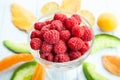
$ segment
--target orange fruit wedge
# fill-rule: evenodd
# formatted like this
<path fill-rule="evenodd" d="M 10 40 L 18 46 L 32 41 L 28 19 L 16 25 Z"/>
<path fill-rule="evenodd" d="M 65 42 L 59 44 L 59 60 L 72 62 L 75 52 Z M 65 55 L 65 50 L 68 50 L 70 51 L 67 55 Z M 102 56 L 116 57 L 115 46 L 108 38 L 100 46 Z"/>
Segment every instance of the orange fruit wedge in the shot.
<path fill-rule="evenodd" d="M 81 5 L 81 0 L 62 0 L 62 5 L 61 3 L 60 9 L 63 10 L 73 12 L 75 12 L 80 9 Z"/>
<path fill-rule="evenodd" d="M 107 70 L 113 74 L 116 75 L 120 76 L 120 57 L 116 56 L 106 55 L 102 57 L 102 61 L 105 68 Z"/>
<path fill-rule="evenodd" d="M 17 3 L 13 3 L 11 6 L 12 17 L 12 21 L 15 26 L 19 29 L 24 31 L 27 32 L 29 31 L 31 26 L 37 19 L 37 17 L 29 11 L 18 4 Z"/>
<path fill-rule="evenodd" d="M 5 59 L 0 60 L 0 71 L 2 71 L 20 62 L 31 61 L 35 59 L 33 58 L 32 54 L 28 54 L 22 53 L 24 54 L 14 54 L 10 56 L 3 58 Z"/>
<path fill-rule="evenodd" d="M 38 63 L 37 63 L 34 74 L 33 73 L 32 80 L 45 80 L 45 70 L 43 66 Z"/>

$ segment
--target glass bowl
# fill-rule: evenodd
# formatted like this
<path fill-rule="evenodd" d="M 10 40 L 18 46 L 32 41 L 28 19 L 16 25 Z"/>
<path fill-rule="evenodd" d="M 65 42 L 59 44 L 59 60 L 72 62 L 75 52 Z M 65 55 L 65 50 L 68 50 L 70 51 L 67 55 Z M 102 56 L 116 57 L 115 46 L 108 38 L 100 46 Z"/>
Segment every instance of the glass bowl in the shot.
<path fill-rule="evenodd" d="M 80 65 L 87 57 L 90 53 L 91 49 L 91 48 L 93 44 L 94 39 L 89 42 L 90 46 L 89 51 L 88 49 L 86 53 L 83 53 L 85 54 L 80 57 L 74 60 L 67 62 L 59 63 L 55 62 L 51 62 L 43 59 L 41 57 L 40 59 L 39 50 L 33 50 L 30 46 L 30 45 L 29 46 L 30 51 L 34 57 L 36 61 L 37 61 L 42 64 L 45 64 L 43 65 L 49 68 L 51 67 L 55 69 L 60 69 L 58 70 L 62 69 L 66 69 L 64 70 L 69 69 L 71 69 L 76 67 Z M 63 13 L 67 15 L 68 16 L 72 16 L 70 15 L 76 14 L 76 13 L 61 11 L 55 11 L 57 12 L 50 13 L 41 17 L 38 21 L 35 22 L 44 22 L 44 21 L 52 19 L 55 13 Z M 87 20 L 85 20 L 85 18 L 81 16 L 83 23 L 79 25 L 88 25 L 86 26 L 91 27 L 89 28 L 93 31 L 90 24 L 89 24 Z M 34 29 L 33 25 L 29 33 L 28 39 L 28 43 L 30 44 L 30 36 L 32 31 L 34 30 Z"/>
<path fill-rule="evenodd" d="M 31 33 L 34 29 L 34 28 L 32 25 L 30 32 L 29 31 L 28 42 L 30 51 L 33 56 L 34 56 L 35 60 L 44 66 L 45 66 L 46 70 L 47 69 L 53 70 L 52 69 L 56 72 L 56 70 L 59 71 L 64 71 L 72 69 L 77 67 L 80 66 L 83 61 L 87 58 L 90 53 L 91 49 L 93 45 L 94 39 L 89 42 L 90 46 L 89 50 L 87 50 L 87 52 L 83 55 L 80 57 L 74 60 L 67 62 L 59 63 L 55 62 L 51 62 L 43 59 L 41 57 L 40 59 L 39 50 L 33 50 L 30 46 L 30 39 L 31 41 L 30 37 Z M 53 17 L 55 13 L 62 13 L 68 16 L 69 17 L 74 14 L 76 14 L 76 13 L 64 11 L 55 11 L 57 12 L 50 13 L 43 16 L 39 18 L 40 19 L 35 22 L 43 22 L 47 20 L 51 20 Z M 91 26 L 85 18 L 81 16 L 82 19 L 82 23 L 79 25 L 85 25 L 89 27 L 90 27 L 90 28 L 92 31 L 93 33 L 92 27 Z"/>

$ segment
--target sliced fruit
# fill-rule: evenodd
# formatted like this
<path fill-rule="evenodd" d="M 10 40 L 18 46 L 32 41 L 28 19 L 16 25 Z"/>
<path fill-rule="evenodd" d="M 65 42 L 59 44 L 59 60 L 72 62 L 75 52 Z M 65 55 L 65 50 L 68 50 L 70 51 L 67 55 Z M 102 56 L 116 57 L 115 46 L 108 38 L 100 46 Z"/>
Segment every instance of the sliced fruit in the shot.
<path fill-rule="evenodd" d="M 80 9 L 81 4 L 81 0 L 62 0 L 62 3 L 60 9 L 63 10 L 73 12 L 75 12 Z"/>
<path fill-rule="evenodd" d="M 16 53 L 29 53 L 31 51 L 29 51 L 27 43 L 18 43 L 11 40 L 4 40 L 3 42 L 4 46 L 8 48 L 10 50 Z"/>
<path fill-rule="evenodd" d="M 5 59 L 0 60 L 0 71 L 2 71 L 20 62 L 30 61 L 34 60 L 33 56 L 30 54 L 13 54 L 13 55 L 3 58 Z"/>
<path fill-rule="evenodd" d="M 117 37 L 109 34 L 99 34 L 95 36 L 94 44 L 93 45 L 91 53 L 94 53 L 98 51 L 99 50 L 106 48 L 113 48 L 120 44 L 120 38 Z"/>
<path fill-rule="evenodd" d="M 17 3 L 13 3 L 11 6 L 12 17 L 12 21 L 15 26 L 19 29 L 24 31 L 27 32 L 29 31 L 31 26 L 37 19 L 37 17 L 29 11 L 18 4 Z"/>
<path fill-rule="evenodd" d="M 106 55 L 102 57 L 102 61 L 105 68 L 107 70 L 113 74 L 119 76 L 120 76 L 120 57 L 116 56 L 108 55 Z"/>
<path fill-rule="evenodd" d="M 95 65 L 87 62 L 84 62 L 83 65 L 83 70 L 87 79 L 88 80 L 108 80 L 108 79 L 97 72 L 95 68 L 96 68 Z"/>
<path fill-rule="evenodd" d="M 49 2 L 45 4 L 44 4 L 42 8 L 41 9 L 41 13 L 44 15 L 48 13 L 53 12 L 59 10 L 59 5 L 55 2 Z"/>
<path fill-rule="evenodd" d="M 91 25 L 92 27 L 95 23 L 95 18 L 93 14 L 93 13 L 88 10 L 78 10 L 77 13 L 84 17 Z"/>
<path fill-rule="evenodd" d="M 36 64 L 36 62 L 28 62 L 26 63 L 25 63 L 18 67 L 13 74 L 10 80 L 31 80 L 32 78 L 32 76 L 34 72 Z"/>
<path fill-rule="evenodd" d="M 104 13 L 100 14 L 100 16 L 98 18 L 97 23 L 99 27 L 102 31 L 106 31 L 107 32 L 115 30 L 118 24 L 118 21 L 115 15 L 111 13 Z"/>
<path fill-rule="evenodd" d="M 45 70 L 43 66 L 38 63 L 37 63 L 34 74 L 33 73 L 32 80 L 45 80 Z"/>

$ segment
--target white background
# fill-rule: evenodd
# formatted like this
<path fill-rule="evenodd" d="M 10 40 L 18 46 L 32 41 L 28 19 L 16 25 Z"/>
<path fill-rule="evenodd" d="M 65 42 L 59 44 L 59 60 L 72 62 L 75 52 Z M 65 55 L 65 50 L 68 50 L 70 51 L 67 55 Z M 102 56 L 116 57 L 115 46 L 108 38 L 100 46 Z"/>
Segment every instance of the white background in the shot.
<path fill-rule="evenodd" d="M 3 46 L 2 41 L 6 39 L 15 40 L 19 42 L 23 42 L 27 41 L 27 34 L 21 31 L 14 27 L 14 26 L 11 21 L 11 16 L 10 7 L 11 3 L 15 2 L 19 3 L 19 4 L 32 12 L 39 18 L 41 16 L 40 13 L 40 9 L 43 4 L 49 1 L 55 1 L 59 3 L 60 4 L 62 0 L 0 0 L 0 60 L 9 55 L 13 54 L 13 52 L 11 52 Z M 119 22 L 120 23 L 120 4 L 120 0 L 82 0 L 81 10 L 82 9 L 86 9 L 92 11 L 95 16 L 95 17 L 97 21 L 97 17 L 103 12 L 110 12 L 114 14 L 115 14 L 119 21 Z M 96 67 L 99 72 L 100 73 L 105 76 L 111 80 L 120 80 L 120 77 L 113 75 L 104 69 L 104 68 L 101 61 L 101 56 L 106 54 L 117 55 L 119 56 L 120 54 L 120 46 L 116 47 L 118 48 L 110 49 L 106 49 L 99 51 L 95 54 L 91 55 L 87 58 L 87 61 L 91 62 L 97 65 L 96 66 Z M 16 65 L 2 72 L 0 72 L 0 80 L 9 80 L 10 77 L 12 73 L 18 65 Z M 118 25 L 118 27 L 115 31 L 108 33 L 119 37 L 120 39 L 120 24 Z M 102 33 L 99 29 L 95 23 L 94 28 L 94 30 L 95 34 Z M 80 80 L 86 80 L 84 76 L 83 72 L 78 76 L 80 76 Z"/>

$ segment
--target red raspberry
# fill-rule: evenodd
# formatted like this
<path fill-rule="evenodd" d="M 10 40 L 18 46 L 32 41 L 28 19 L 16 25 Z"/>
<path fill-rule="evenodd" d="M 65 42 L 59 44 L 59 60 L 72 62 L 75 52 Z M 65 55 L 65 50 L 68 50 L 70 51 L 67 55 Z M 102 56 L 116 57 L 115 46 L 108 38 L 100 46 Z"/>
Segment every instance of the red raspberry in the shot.
<path fill-rule="evenodd" d="M 54 57 L 52 53 L 40 53 L 40 57 L 43 59 L 47 60 L 48 61 L 53 61 L 53 57 Z"/>
<path fill-rule="evenodd" d="M 70 59 L 67 53 L 63 54 L 59 54 L 55 56 L 54 61 L 55 62 L 65 62 L 70 61 Z"/>
<path fill-rule="evenodd" d="M 40 31 L 42 27 L 46 25 L 46 23 L 42 22 L 38 22 L 34 24 L 34 27 L 35 29 Z"/>
<path fill-rule="evenodd" d="M 51 23 L 51 22 L 52 21 L 48 20 L 44 22 L 47 24 L 47 25 Z"/>
<path fill-rule="evenodd" d="M 66 44 L 61 40 L 59 42 L 54 45 L 54 50 L 55 54 L 62 54 L 66 52 L 67 50 Z"/>
<path fill-rule="evenodd" d="M 63 29 L 63 25 L 61 21 L 59 20 L 56 20 L 52 21 L 50 28 L 50 29 L 54 29 L 60 31 Z"/>
<path fill-rule="evenodd" d="M 43 39 L 43 36 L 45 32 L 49 31 L 50 27 L 50 25 L 47 25 L 45 26 L 41 29 L 40 34 L 41 39 Z"/>
<path fill-rule="evenodd" d="M 83 36 L 84 32 L 84 28 L 79 26 L 80 25 L 77 25 L 73 27 L 72 30 L 72 35 L 75 37 L 79 37 L 79 38 Z"/>
<path fill-rule="evenodd" d="M 80 38 L 74 37 L 72 38 L 70 38 L 68 42 L 68 46 L 73 50 L 76 51 L 80 49 L 81 49 L 82 45 L 83 47 L 83 42 Z"/>
<path fill-rule="evenodd" d="M 30 38 L 31 36 L 31 40 L 33 38 L 40 38 L 40 31 L 36 30 L 32 31 Z"/>
<path fill-rule="evenodd" d="M 82 54 L 78 51 L 72 51 L 69 53 L 70 59 L 71 60 L 73 60 L 79 58 L 81 55 Z"/>
<path fill-rule="evenodd" d="M 54 20 L 61 20 L 59 21 L 64 22 L 67 17 L 66 15 L 60 13 L 56 13 L 54 16 Z"/>
<path fill-rule="evenodd" d="M 93 35 L 92 31 L 89 27 L 85 26 L 83 26 L 84 30 L 84 33 L 82 37 L 80 38 L 84 41 L 89 41 L 93 39 Z"/>
<path fill-rule="evenodd" d="M 83 46 L 79 51 L 81 52 L 82 56 L 90 47 L 88 42 L 84 42 Z"/>
<path fill-rule="evenodd" d="M 45 25 L 41 30 L 42 35 L 43 34 L 48 31 L 49 31 L 50 27 L 50 25 Z"/>
<path fill-rule="evenodd" d="M 48 42 L 43 42 L 43 43 L 41 48 L 42 52 L 47 53 L 48 51 L 48 53 L 52 51 L 53 45 L 46 43 Z"/>
<path fill-rule="evenodd" d="M 39 38 L 33 38 L 32 40 L 31 38 L 30 44 L 31 48 L 35 50 L 39 50 L 41 48 L 42 42 Z"/>
<path fill-rule="evenodd" d="M 46 32 L 45 32 L 43 36 L 45 41 L 50 44 L 54 44 L 58 42 L 59 40 L 59 32 L 56 30 L 50 30 Z"/>
<path fill-rule="evenodd" d="M 69 30 L 62 30 L 60 33 L 60 39 L 64 41 L 67 41 L 69 39 L 71 35 Z"/>
<path fill-rule="evenodd" d="M 73 14 L 72 17 L 74 17 L 77 21 L 79 25 L 82 21 L 81 17 L 77 14 Z"/>
<path fill-rule="evenodd" d="M 65 27 L 70 30 L 76 25 L 78 24 L 77 20 L 75 18 L 71 17 L 72 18 L 67 18 L 65 21 Z"/>

